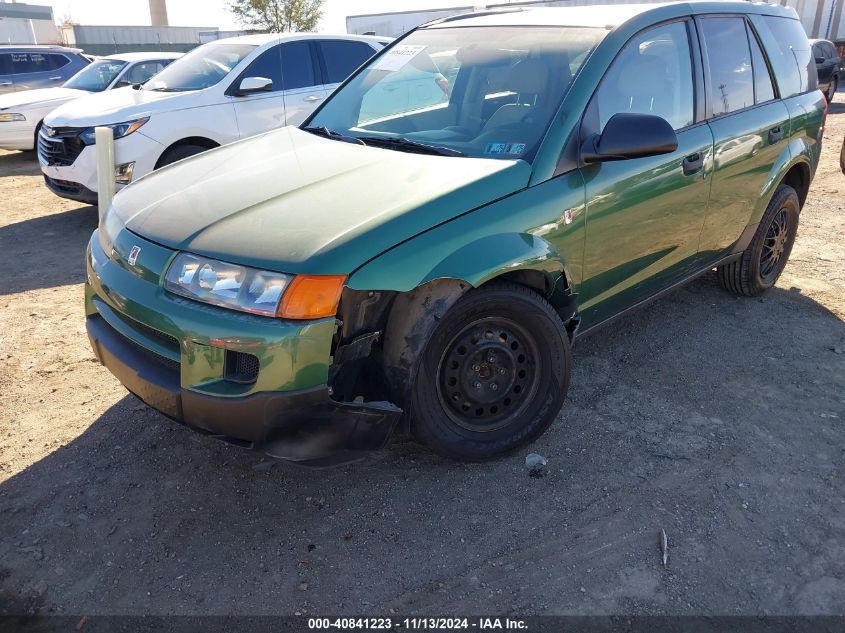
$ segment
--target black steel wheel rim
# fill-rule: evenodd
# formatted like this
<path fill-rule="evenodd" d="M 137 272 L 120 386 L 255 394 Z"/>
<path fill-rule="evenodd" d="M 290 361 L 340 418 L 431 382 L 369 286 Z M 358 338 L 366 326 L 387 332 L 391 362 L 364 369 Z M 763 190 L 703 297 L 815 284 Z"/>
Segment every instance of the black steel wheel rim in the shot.
<path fill-rule="evenodd" d="M 537 391 L 540 375 L 539 355 L 534 338 L 521 326 L 510 319 L 493 317 L 474 321 L 463 328 L 445 348 L 438 367 L 437 384 L 438 395 L 444 410 L 451 420 L 463 428 L 477 432 L 488 432 L 503 428 L 522 416 Z"/>
<path fill-rule="evenodd" d="M 789 235 L 789 214 L 787 208 L 782 208 L 774 216 L 767 230 L 760 258 L 760 274 L 764 281 L 769 282 L 777 275 L 783 264 L 784 254 L 787 248 Z"/>

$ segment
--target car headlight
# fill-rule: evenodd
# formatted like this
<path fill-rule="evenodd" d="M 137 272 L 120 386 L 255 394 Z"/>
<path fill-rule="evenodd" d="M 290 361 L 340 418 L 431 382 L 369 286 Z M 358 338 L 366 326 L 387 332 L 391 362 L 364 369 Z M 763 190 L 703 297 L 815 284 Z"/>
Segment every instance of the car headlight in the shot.
<path fill-rule="evenodd" d="M 332 316 L 336 313 L 346 276 L 321 276 L 291 275 L 261 270 L 181 252 L 173 260 L 165 276 L 165 288 L 172 293 L 206 303 L 239 311 L 270 317 L 279 317 L 291 319 L 310 319 Z"/>
<path fill-rule="evenodd" d="M 99 227 L 98 235 L 100 244 L 106 256 L 111 257 L 114 242 L 117 236 L 124 227 L 124 223 L 118 213 L 110 205 L 103 214 L 99 223 Z"/>
<path fill-rule="evenodd" d="M 22 114 L 18 113 L 0 113 L 0 122 L 4 122 L 25 121 L 26 117 Z"/>
<path fill-rule="evenodd" d="M 150 117 L 146 117 L 130 121 L 108 125 L 91 127 L 86 129 L 79 134 L 79 137 L 85 145 L 95 145 L 95 127 L 106 127 L 112 130 L 114 139 L 118 139 L 130 135 L 139 129 L 148 122 Z"/>

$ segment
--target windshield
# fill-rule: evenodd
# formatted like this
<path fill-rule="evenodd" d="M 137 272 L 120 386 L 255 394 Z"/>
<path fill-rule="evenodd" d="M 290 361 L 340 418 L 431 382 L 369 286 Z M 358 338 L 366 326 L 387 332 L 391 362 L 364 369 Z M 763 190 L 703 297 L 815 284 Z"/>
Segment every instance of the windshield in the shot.
<path fill-rule="evenodd" d="M 117 60 L 102 60 L 91 63 L 68 80 L 63 87 L 94 92 L 99 92 L 105 90 L 112 82 L 127 64 L 127 61 Z"/>
<path fill-rule="evenodd" d="M 210 43 L 197 48 L 170 64 L 165 69 L 144 85 L 144 90 L 165 91 L 189 91 L 205 89 L 218 83 L 242 60 L 257 47 L 253 45 Z"/>
<path fill-rule="evenodd" d="M 307 125 L 313 131 L 338 140 L 356 140 L 401 151 L 424 151 L 487 158 L 532 160 L 539 144 L 569 84 L 589 53 L 607 33 L 605 29 L 566 27 L 514 27 L 470 27 L 421 29 L 411 34 L 374 61 L 334 95 Z"/>

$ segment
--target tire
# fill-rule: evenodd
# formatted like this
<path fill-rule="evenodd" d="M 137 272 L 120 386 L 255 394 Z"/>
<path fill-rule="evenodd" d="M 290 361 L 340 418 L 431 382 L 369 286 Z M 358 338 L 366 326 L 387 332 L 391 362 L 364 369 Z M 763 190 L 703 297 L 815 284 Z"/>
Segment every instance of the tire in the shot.
<path fill-rule="evenodd" d="M 571 356 L 568 336 L 560 317 L 546 300 L 528 288 L 513 283 L 496 282 L 468 292 L 446 314 L 433 332 L 424 349 L 417 378 L 412 386 L 410 400 L 410 428 L 417 440 L 439 453 L 459 460 L 482 461 L 508 453 L 542 434 L 555 419 L 564 401 L 570 380 Z"/>
<path fill-rule="evenodd" d="M 719 267 L 717 271 L 721 285 L 727 290 L 740 296 L 756 296 L 773 286 L 784 269 L 792 249 L 797 231 L 800 208 L 799 198 L 794 189 L 787 185 L 780 185 L 772 198 L 751 242 L 739 259 Z"/>
<path fill-rule="evenodd" d="M 828 102 L 832 102 L 838 89 L 838 78 L 835 74 L 832 78 L 825 96 Z"/>
<path fill-rule="evenodd" d="M 200 145 L 190 144 L 184 144 L 169 148 L 162 155 L 156 165 L 156 169 L 169 165 L 183 159 L 205 152 L 208 148 Z"/>

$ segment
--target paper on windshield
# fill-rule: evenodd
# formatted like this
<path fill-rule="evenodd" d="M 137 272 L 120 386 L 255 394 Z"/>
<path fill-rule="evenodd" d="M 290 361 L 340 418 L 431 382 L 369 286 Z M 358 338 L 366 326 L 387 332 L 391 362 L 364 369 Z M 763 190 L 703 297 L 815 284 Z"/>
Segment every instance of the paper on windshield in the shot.
<path fill-rule="evenodd" d="M 371 68 L 377 70 L 384 70 L 394 72 L 400 70 L 425 49 L 426 45 L 397 45 L 381 56 Z"/>

